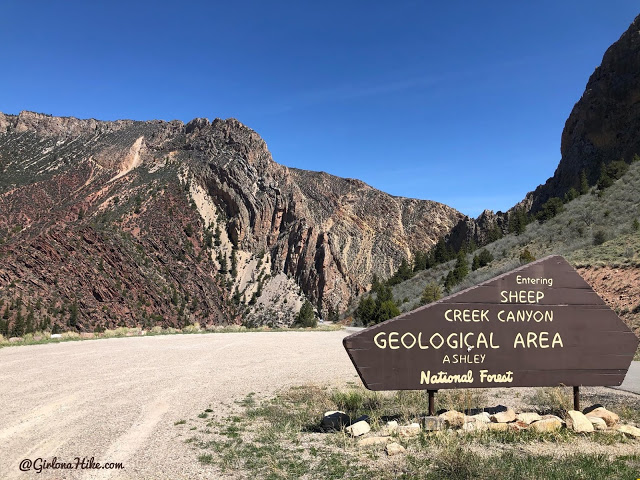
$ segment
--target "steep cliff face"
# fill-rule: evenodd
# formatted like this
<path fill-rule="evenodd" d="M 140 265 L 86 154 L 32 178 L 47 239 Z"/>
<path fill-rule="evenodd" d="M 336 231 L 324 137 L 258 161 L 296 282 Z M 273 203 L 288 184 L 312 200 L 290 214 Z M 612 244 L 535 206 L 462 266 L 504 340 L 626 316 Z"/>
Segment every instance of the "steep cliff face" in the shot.
<path fill-rule="evenodd" d="M 415 250 L 429 248 L 463 217 L 455 210 L 438 203 L 389 196 L 356 180 L 288 168 L 274 162 L 260 135 L 235 120 L 194 119 L 186 125 L 181 122 L 98 121 L 55 117 L 24 111 L 19 115 L 0 115 L 0 297 L 7 305 L 39 299 L 40 315 L 55 323 L 68 322 L 71 306 L 81 314 L 72 320 L 79 328 L 161 322 L 166 324 L 239 322 L 289 324 L 306 294 L 324 314 L 345 310 L 351 298 L 361 293 L 374 273 L 386 278 Z"/>
<path fill-rule="evenodd" d="M 638 16 L 619 40 L 609 47 L 603 57 L 601 65 L 597 67 L 589 79 L 582 97 L 575 105 L 566 123 L 562 134 L 561 149 L 562 158 L 553 176 L 533 192 L 533 210 L 538 208 L 551 197 L 563 196 L 569 188 L 578 186 L 580 173 L 584 169 L 591 184 L 596 182 L 600 172 L 600 163 L 606 164 L 621 159 L 630 162 L 635 154 L 640 154 L 640 65 L 640 16 Z"/>
<path fill-rule="evenodd" d="M 585 172 L 590 185 L 596 184 L 600 174 L 601 166 L 621 159 L 630 163 L 636 154 L 640 155 L 640 70 L 640 16 L 638 16 L 619 40 L 609 47 L 605 53 L 601 64 L 590 77 L 582 96 L 573 108 L 562 133 L 561 142 L 561 160 L 553 176 L 533 191 L 528 193 L 524 199 L 505 213 L 485 211 L 476 219 L 464 218 L 452 231 L 448 241 L 455 249 L 465 242 L 473 241 L 479 245 L 487 243 L 489 230 L 497 225 L 506 233 L 508 228 L 508 215 L 518 208 L 535 214 L 552 196 L 562 198 L 571 187 L 579 189 L 581 172 Z"/>

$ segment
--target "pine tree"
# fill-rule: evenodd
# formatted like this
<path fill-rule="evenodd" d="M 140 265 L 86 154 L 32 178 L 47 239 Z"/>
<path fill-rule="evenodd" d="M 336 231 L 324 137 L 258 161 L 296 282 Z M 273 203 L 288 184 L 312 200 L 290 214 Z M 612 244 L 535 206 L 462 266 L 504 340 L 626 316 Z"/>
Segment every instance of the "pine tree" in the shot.
<path fill-rule="evenodd" d="M 299 312 L 296 320 L 296 324 L 301 326 L 305 328 L 310 327 L 317 327 L 317 320 L 314 313 L 313 307 L 309 301 L 305 300 Z"/>
<path fill-rule="evenodd" d="M 587 177 L 584 168 L 580 173 L 580 180 L 579 193 L 582 195 L 587 194 L 589 190 L 589 185 L 587 179 Z"/>
<path fill-rule="evenodd" d="M 18 308 L 16 318 L 12 330 L 11 336 L 16 337 L 20 337 L 24 335 L 25 331 L 25 323 L 24 319 L 22 315 L 21 308 Z"/>

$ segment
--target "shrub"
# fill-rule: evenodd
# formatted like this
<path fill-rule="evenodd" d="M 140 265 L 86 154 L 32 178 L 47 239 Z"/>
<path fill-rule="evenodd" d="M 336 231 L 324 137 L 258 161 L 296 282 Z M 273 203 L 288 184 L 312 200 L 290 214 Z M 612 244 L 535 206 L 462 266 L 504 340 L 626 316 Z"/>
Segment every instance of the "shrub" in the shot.
<path fill-rule="evenodd" d="M 525 248 L 522 252 L 519 257 L 520 262 L 523 264 L 529 263 L 536 260 L 536 259 L 528 249 L 529 248 Z"/>
<path fill-rule="evenodd" d="M 421 298 L 421 305 L 429 304 L 438 300 L 442 297 L 442 290 L 440 286 L 434 282 L 431 282 L 426 285 Z"/>
<path fill-rule="evenodd" d="M 604 230 L 599 230 L 594 233 L 593 238 L 593 244 L 596 245 L 602 245 L 606 240 L 606 234 Z"/>

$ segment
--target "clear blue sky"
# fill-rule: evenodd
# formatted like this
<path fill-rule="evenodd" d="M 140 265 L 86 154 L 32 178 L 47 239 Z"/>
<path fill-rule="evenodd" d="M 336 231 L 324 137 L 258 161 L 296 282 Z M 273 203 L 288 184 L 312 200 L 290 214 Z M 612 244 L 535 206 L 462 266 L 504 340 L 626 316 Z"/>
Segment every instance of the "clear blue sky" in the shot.
<path fill-rule="evenodd" d="M 640 10 L 634 1 L 503 1 L 497 2 L 357 1 L 172 1 L 48 1 L 0 0 L 1 37 L 0 56 L 0 111 L 11 113 L 27 110 L 75 117 L 151 119 L 236 118 L 258 132 L 267 142 L 275 160 L 284 165 L 358 178 L 391 194 L 441 201 L 475 217 L 485 208 L 504 211 L 553 174 L 560 157 L 560 136 L 566 119 L 607 47 L 621 36 Z"/>

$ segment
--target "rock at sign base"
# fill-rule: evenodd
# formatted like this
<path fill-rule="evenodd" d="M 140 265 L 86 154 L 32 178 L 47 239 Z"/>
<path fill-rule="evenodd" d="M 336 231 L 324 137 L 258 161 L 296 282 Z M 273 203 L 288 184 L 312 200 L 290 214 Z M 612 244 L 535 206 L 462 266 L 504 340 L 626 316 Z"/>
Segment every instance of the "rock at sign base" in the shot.
<path fill-rule="evenodd" d="M 506 423 L 488 423 L 490 424 L 486 424 L 488 429 L 492 431 L 506 431 L 509 429 L 509 425 Z"/>
<path fill-rule="evenodd" d="M 421 426 L 417 423 L 411 423 L 413 424 L 398 427 L 397 430 L 398 435 L 404 437 L 409 437 L 418 435 L 421 431 Z"/>
<path fill-rule="evenodd" d="M 486 412 L 482 412 L 482 413 L 477 414 L 466 417 L 465 420 L 466 422 L 473 421 L 483 423 L 491 423 L 490 414 Z"/>
<path fill-rule="evenodd" d="M 443 419 L 446 425 L 451 428 L 460 428 L 464 425 L 465 421 L 465 415 L 462 413 L 454 410 L 450 410 L 439 415 L 439 418 Z"/>
<path fill-rule="evenodd" d="M 568 427 L 572 428 L 574 432 L 579 433 L 590 433 L 594 431 L 594 427 L 592 423 L 587 419 L 585 415 L 581 412 L 573 410 L 568 410 L 568 416 L 566 420 Z"/>
<path fill-rule="evenodd" d="M 470 417 L 467 418 L 471 419 L 463 424 L 462 430 L 468 432 L 483 431 L 488 429 L 489 423 L 479 420 L 473 419 Z"/>
<path fill-rule="evenodd" d="M 370 431 L 370 425 L 365 421 L 360 421 L 353 424 L 346 428 L 346 432 L 353 436 L 353 437 L 357 437 L 365 434 Z"/>
<path fill-rule="evenodd" d="M 612 427 L 616 425 L 619 421 L 619 416 L 613 412 L 607 410 L 606 408 L 600 406 L 595 408 L 589 408 L 584 410 L 585 415 L 589 417 L 595 417 L 602 418 L 605 422 L 608 427 Z"/>
<path fill-rule="evenodd" d="M 543 418 L 537 413 L 533 412 L 523 412 L 516 415 L 516 420 L 527 424 L 530 424 L 537 421 L 539 421 Z"/>
<path fill-rule="evenodd" d="M 640 428 L 635 427 L 630 425 L 621 425 L 616 428 L 616 430 L 631 437 L 636 438 L 640 438 Z"/>
<path fill-rule="evenodd" d="M 322 421 L 322 427 L 326 429 L 330 429 L 339 430 L 345 426 L 351 423 L 350 417 L 344 412 L 340 411 L 329 411 L 324 414 Z"/>
<path fill-rule="evenodd" d="M 378 445 L 385 444 L 389 441 L 390 437 L 382 437 L 379 436 L 375 437 L 369 437 L 361 439 L 358 441 L 358 445 L 362 447 L 366 447 Z"/>
<path fill-rule="evenodd" d="M 586 417 L 592 424 L 594 428 L 594 430 L 601 431 L 602 431 L 607 429 L 607 425 L 604 419 L 603 419 L 599 417 L 595 417 L 588 415 Z"/>
<path fill-rule="evenodd" d="M 393 442 L 395 443 L 391 443 L 387 444 L 386 449 L 385 449 L 388 455 L 389 456 L 393 456 L 399 454 L 401 454 L 405 452 L 405 448 L 401 445 L 397 443 Z"/>
<path fill-rule="evenodd" d="M 507 423 L 512 422 L 516 420 L 516 414 L 514 410 L 509 407 L 506 411 L 498 412 L 491 416 L 491 421 L 498 423 Z"/>
<path fill-rule="evenodd" d="M 530 424 L 517 420 L 516 421 L 508 424 L 513 430 L 517 431 L 524 430 L 529 428 Z"/>
<path fill-rule="evenodd" d="M 545 418 L 541 420 L 531 423 L 529 426 L 530 429 L 539 432 L 550 432 L 560 430 L 562 427 L 563 423 L 561 419 L 556 417 L 551 417 L 549 418 Z"/>
<path fill-rule="evenodd" d="M 426 416 L 421 419 L 422 425 L 425 431 L 438 431 L 442 429 L 444 425 L 444 421 L 442 418 L 434 416 Z"/>

